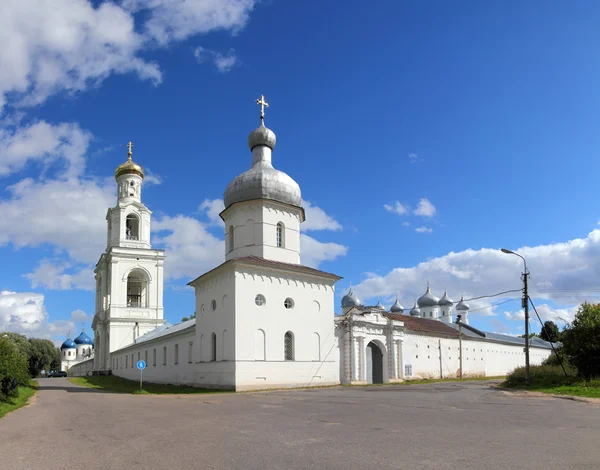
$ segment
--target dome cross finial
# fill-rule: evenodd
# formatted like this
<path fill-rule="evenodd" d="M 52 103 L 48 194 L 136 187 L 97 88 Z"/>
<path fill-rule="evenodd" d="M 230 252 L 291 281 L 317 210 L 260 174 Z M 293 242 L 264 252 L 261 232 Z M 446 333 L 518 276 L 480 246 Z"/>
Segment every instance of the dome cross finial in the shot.
<path fill-rule="evenodd" d="M 261 123 L 264 123 L 265 111 L 265 107 L 269 108 L 269 104 L 265 101 L 265 99 L 264 95 L 261 94 L 261 98 L 256 100 L 256 103 L 260 105 L 261 109 L 261 116 L 260 114 Z"/>
<path fill-rule="evenodd" d="M 131 161 L 132 159 L 132 152 L 133 144 L 130 140 L 127 145 L 128 149 L 128 161 Z"/>

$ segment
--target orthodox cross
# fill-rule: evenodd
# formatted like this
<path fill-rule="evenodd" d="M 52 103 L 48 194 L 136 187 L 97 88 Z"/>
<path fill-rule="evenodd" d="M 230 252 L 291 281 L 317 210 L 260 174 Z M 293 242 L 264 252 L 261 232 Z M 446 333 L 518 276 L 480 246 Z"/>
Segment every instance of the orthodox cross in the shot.
<path fill-rule="evenodd" d="M 132 156 L 132 152 L 133 144 L 130 140 L 127 145 L 128 149 L 128 159 L 131 160 Z"/>
<path fill-rule="evenodd" d="M 261 98 L 256 100 L 256 103 L 260 105 L 261 107 L 261 114 L 260 119 L 261 117 L 261 122 L 265 120 L 264 119 L 265 113 L 264 114 L 265 107 L 269 108 L 269 104 L 265 101 L 264 95 L 261 95 Z"/>
<path fill-rule="evenodd" d="M 82 332 L 84 332 L 85 328 L 85 322 L 82 322 Z"/>

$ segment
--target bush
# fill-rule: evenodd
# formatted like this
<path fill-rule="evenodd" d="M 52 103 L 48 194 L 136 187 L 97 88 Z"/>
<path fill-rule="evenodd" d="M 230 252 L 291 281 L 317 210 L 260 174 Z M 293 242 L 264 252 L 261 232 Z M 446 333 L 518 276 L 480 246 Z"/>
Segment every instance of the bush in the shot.
<path fill-rule="evenodd" d="M 575 371 L 567 366 L 565 366 L 568 376 L 565 375 L 560 365 L 539 365 L 539 366 L 530 366 L 530 380 L 531 384 L 550 386 L 564 385 L 566 383 L 570 383 L 577 379 Z M 515 387 L 525 385 L 526 371 L 525 367 L 519 367 L 513 371 L 508 375 L 505 384 L 510 387 Z"/>
<path fill-rule="evenodd" d="M 569 327 L 565 329 L 562 335 L 563 350 L 568 360 L 577 370 L 579 375 L 589 381 L 592 377 L 600 377 L 600 305 L 592 305 L 588 303 L 583 303 L 579 309 L 573 321 Z"/>
<path fill-rule="evenodd" d="M 560 356 L 560 357 L 556 355 L 553 351 L 549 357 L 545 359 L 542 363 L 542 365 L 547 366 L 561 366 L 561 357 L 563 363 L 566 369 L 568 366 L 568 362 L 563 352 L 559 349 L 557 351 Z"/>
<path fill-rule="evenodd" d="M 18 387 L 28 385 L 30 381 L 30 377 L 28 373 L 28 363 L 26 357 L 10 339 L 4 337 L 0 337 L 0 401 L 5 401 L 10 397 L 15 395 L 18 391 Z"/>

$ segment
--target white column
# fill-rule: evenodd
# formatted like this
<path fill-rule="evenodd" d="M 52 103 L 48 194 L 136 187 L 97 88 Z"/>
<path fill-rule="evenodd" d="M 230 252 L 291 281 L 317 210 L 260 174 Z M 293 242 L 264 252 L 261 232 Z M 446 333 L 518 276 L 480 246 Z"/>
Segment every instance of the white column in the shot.
<path fill-rule="evenodd" d="M 360 380 L 360 356 L 361 358 L 360 351 L 360 338 L 354 338 L 354 346 L 353 357 L 352 372 L 353 370 L 352 376 L 354 381 Z"/>
<path fill-rule="evenodd" d="M 391 371 L 390 378 L 394 379 L 398 379 L 398 356 L 397 352 L 398 348 L 397 342 L 391 338 L 390 342 L 389 340 L 388 354 L 390 358 L 391 366 Z"/>
<path fill-rule="evenodd" d="M 398 378 L 403 378 L 405 377 L 404 372 L 403 349 L 403 340 L 396 340 L 396 353 L 398 368 Z"/>
<path fill-rule="evenodd" d="M 361 381 L 365 381 L 367 380 L 366 375 L 366 356 L 365 343 L 365 338 L 361 337 L 359 342 L 360 360 L 360 372 L 361 370 L 360 379 Z"/>

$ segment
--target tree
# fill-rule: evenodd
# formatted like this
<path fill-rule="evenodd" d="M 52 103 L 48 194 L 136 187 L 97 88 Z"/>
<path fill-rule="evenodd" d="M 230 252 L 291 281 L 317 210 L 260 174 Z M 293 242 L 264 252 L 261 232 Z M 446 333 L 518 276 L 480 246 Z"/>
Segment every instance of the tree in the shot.
<path fill-rule="evenodd" d="M 58 350 L 50 340 L 46 340 L 34 338 L 30 338 L 29 341 L 30 346 L 29 367 L 29 372 L 32 377 L 37 377 L 42 370 L 49 370 L 51 364 L 60 362 L 60 353 Z"/>
<path fill-rule="evenodd" d="M 0 401 L 4 401 L 16 393 L 18 386 L 23 386 L 28 385 L 30 378 L 28 374 L 28 369 L 27 360 L 25 356 L 19 349 L 17 345 L 5 333 L 0 338 Z"/>
<path fill-rule="evenodd" d="M 572 323 L 563 331 L 562 336 L 563 350 L 568 359 L 569 363 L 576 367 L 578 374 L 588 380 L 594 377 L 600 376 L 600 304 L 593 305 L 586 302 L 581 305 Z"/>
<path fill-rule="evenodd" d="M 544 322 L 543 327 L 539 335 L 540 338 L 546 341 L 553 342 L 558 342 L 560 338 L 560 333 L 557 325 L 552 321 L 549 320 Z"/>

